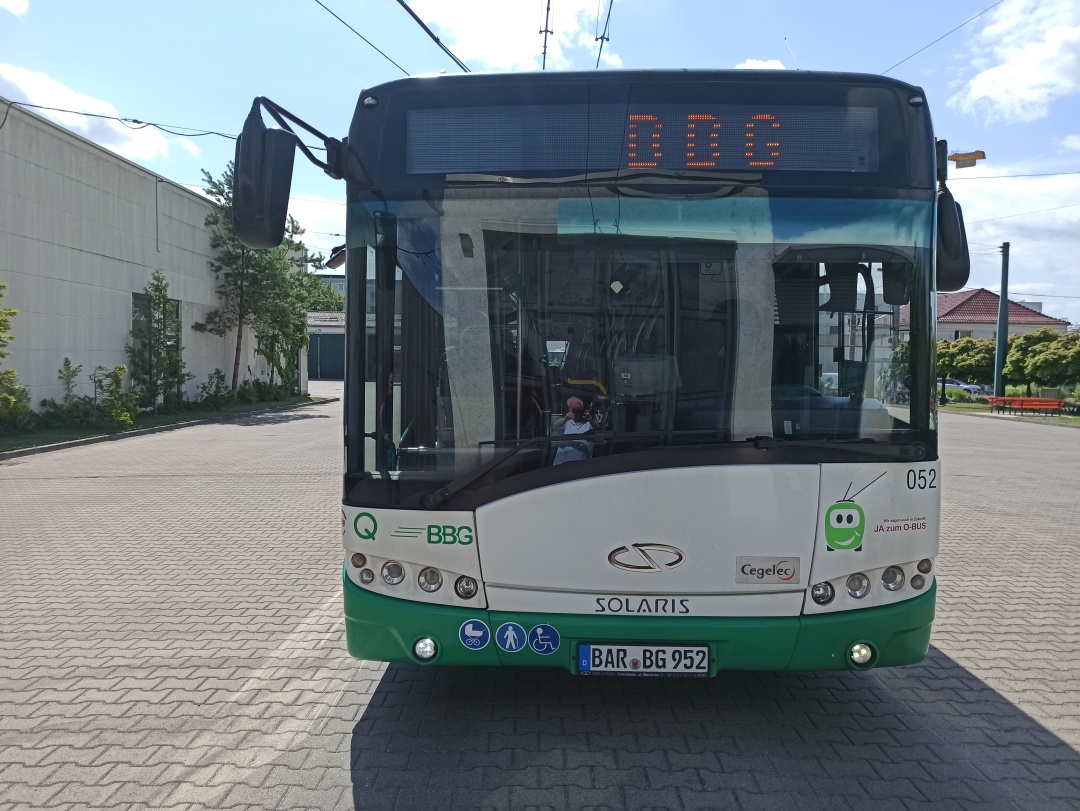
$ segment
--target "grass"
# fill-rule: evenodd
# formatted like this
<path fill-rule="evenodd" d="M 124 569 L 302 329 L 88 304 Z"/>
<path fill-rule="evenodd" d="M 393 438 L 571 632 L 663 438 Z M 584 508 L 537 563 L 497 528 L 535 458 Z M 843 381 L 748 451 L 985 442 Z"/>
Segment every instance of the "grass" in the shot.
<path fill-rule="evenodd" d="M 1017 421 L 1073 427 L 1080 427 L 1080 416 L 1070 415 L 1063 415 L 1049 416 L 1030 413 L 1025 414 L 1016 414 L 1011 417 Z M 944 413 L 991 413 L 989 404 L 951 402 L 947 405 L 938 407 Z"/>
<path fill-rule="evenodd" d="M 188 423 L 211 419 L 218 419 L 266 410 L 277 410 L 307 403 L 319 402 L 327 398 L 294 396 L 273 402 L 238 403 L 216 410 L 193 410 L 167 414 L 156 414 L 140 415 L 129 430 L 114 431 L 101 427 L 56 427 L 10 435 L 0 436 L 0 453 L 94 437 L 121 434 L 136 430 Z"/>

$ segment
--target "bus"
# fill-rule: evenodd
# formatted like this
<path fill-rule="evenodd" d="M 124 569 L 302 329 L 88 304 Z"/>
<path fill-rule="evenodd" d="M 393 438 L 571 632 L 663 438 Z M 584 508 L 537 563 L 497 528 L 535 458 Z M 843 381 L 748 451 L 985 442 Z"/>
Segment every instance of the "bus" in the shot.
<path fill-rule="evenodd" d="M 962 212 L 946 186 L 946 143 L 935 138 L 923 90 L 890 78 L 857 74 L 767 71 L 619 71 L 411 77 L 361 91 L 346 139 L 329 138 L 265 97 L 256 99 L 237 147 L 234 226 L 246 244 L 264 249 L 281 241 L 296 147 L 346 186 L 346 364 L 342 509 L 344 610 L 349 653 L 361 659 L 424 665 L 551 666 L 581 675 L 712 676 L 723 670 L 859 670 L 919 662 L 927 652 L 935 608 L 941 486 L 935 403 L 935 293 L 963 286 L 969 267 Z M 325 160 L 305 146 L 294 125 L 324 140 Z M 264 110 L 281 126 L 266 128 Z"/>

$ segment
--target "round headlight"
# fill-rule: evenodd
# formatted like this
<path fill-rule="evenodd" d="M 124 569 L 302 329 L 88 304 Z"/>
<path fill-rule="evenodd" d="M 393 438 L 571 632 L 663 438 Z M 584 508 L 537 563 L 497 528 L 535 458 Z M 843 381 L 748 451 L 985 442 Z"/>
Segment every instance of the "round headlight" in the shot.
<path fill-rule="evenodd" d="M 895 591 L 899 589 L 904 585 L 905 579 L 905 575 L 903 569 L 897 566 L 890 566 L 883 571 L 882 576 L 882 584 L 886 590 Z"/>
<path fill-rule="evenodd" d="M 814 602 L 820 605 L 826 605 L 832 601 L 834 597 L 834 590 L 831 584 L 827 582 L 822 582 L 812 586 L 811 591 L 811 596 Z"/>
<path fill-rule="evenodd" d="M 359 573 L 359 577 L 360 581 L 364 584 L 369 584 L 373 581 L 374 577 L 374 573 L 369 569 L 364 568 Z"/>
<path fill-rule="evenodd" d="M 920 560 L 917 566 L 918 571 L 923 574 L 927 574 L 931 571 L 932 567 L 932 561 L 929 559 Z"/>
<path fill-rule="evenodd" d="M 868 663 L 873 656 L 873 650 L 867 645 L 863 643 L 858 643 L 852 646 L 849 654 L 852 662 L 857 665 L 864 665 Z"/>
<path fill-rule="evenodd" d="M 365 555 L 361 553 L 354 553 L 351 557 L 350 561 L 353 566 L 357 568 L 361 568 L 365 566 L 367 561 Z"/>
<path fill-rule="evenodd" d="M 433 659 L 437 652 L 437 646 L 434 640 L 425 637 L 417 641 L 414 645 L 414 653 L 418 659 L 425 660 Z"/>
<path fill-rule="evenodd" d="M 442 574 L 438 569 L 431 567 L 426 567 L 419 573 L 418 580 L 419 586 L 426 592 L 435 592 L 441 588 L 443 581 Z"/>
<path fill-rule="evenodd" d="M 911 579 L 910 584 L 912 588 L 916 590 L 920 590 L 924 587 L 925 583 L 925 578 L 921 575 L 914 575 Z"/>
<path fill-rule="evenodd" d="M 399 562 L 393 561 L 387 561 L 382 567 L 381 572 L 384 582 L 390 585 L 395 585 L 399 584 L 404 580 L 405 574 L 404 568 Z"/>
<path fill-rule="evenodd" d="M 478 583 L 474 578 L 467 576 L 460 576 L 455 583 L 455 591 L 458 596 L 463 599 L 470 599 L 476 595 L 478 591 Z"/>
<path fill-rule="evenodd" d="M 866 596 L 870 590 L 870 580 L 864 573 L 856 573 L 849 576 L 846 582 L 846 586 L 849 594 L 852 598 L 860 599 Z"/>

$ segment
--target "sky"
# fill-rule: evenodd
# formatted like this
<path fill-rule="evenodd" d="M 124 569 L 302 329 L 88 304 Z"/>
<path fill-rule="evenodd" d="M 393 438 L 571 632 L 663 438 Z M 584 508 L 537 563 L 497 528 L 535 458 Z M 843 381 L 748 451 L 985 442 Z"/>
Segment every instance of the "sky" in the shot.
<path fill-rule="evenodd" d="M 552 0 L 546 70 L 588 70 L 608 70 L 657 68 L 826 70 L 886 74 L 924 89 L 937 137 L 948 139 L 950 151 L 983 150 L 988 158 L 973 168 L 951 169 L 949 185 L 965 213 L 973 265 L 969 286 L 999 290 L 1002 242 L 1010 242 L 1009 298 L 1042 301 L 1044 312 L 1080 325 L 1080 3 L 1075 0 L 913 0 L 897 3 L 838 0 L 759 0 L 753 3 L 717 0 L 612 0 L 607 39 L 598 53 L 609 4 L 603 0 Z M 238 134 L 255 95 L 268 97 L 329 135 L 345 136 L 360 90 L 407 75 L 460 71 L 394 0 L 191 0 L 178 2 L 120 0 L 0 0 L 0 98 L 164 125 L 172 131 L 74 114 L 34 110 L 174 182 L 198 187 L 204 170 L 218 177 L 233 156 L 234 141 L 200 131 Z M 546 0 L 411 0 L 410 7 L 472 71 L 540 70 Z M 298 156 L 290 210 L 307 230 L 306 243 L 325 252 L 344 241 L 344 188 Z"/>

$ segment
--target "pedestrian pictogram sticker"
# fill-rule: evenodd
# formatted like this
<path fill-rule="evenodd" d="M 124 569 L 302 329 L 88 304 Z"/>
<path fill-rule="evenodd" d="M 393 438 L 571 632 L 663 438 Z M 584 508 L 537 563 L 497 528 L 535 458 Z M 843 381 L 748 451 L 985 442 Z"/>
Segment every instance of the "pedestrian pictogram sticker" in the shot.
<path fill-rule="evenodd" d="M 526 645 L 528 640 L 528 636 L 524 628 L 516 622 L 508 622 L 500 625 L 495 634 L 496 642 L 497 646 L 502 650 L 511 653 L 515 653 L 523 649 Z"/>

